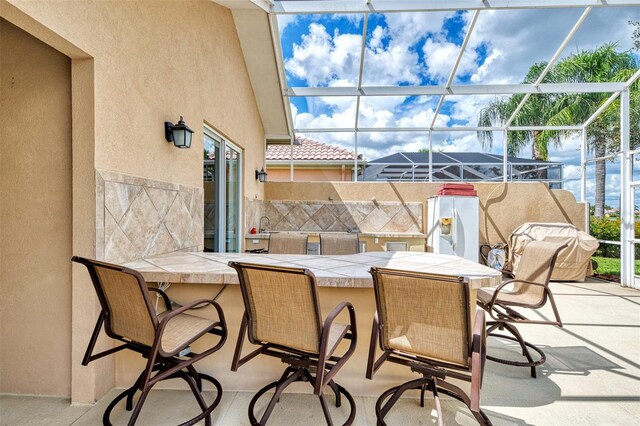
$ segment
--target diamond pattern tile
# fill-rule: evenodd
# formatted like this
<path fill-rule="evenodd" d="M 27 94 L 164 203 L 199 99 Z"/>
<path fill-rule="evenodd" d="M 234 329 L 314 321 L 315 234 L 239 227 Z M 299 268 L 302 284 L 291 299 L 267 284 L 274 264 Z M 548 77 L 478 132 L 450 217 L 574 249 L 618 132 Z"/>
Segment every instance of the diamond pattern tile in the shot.
<path fill-rule="evenodd" d="M 422 229 L 422 203 L 410 203 L 406 204 L 389 202 L 375 204 L 371 202 L 333 202 L 329 203 L 318 201 L 264 201 L 264 213 L 270 220 L 269 230 L 278 231 L 341 232 L 349 231 L 356 228 L 362 232 L 419 233 Z"/>
<path fill-rule="evenodd" d="M 144 256 L 153 256 L 188 249 L 201 249 L 203 241 L 203 229 L 205 220 L 211 220 L 213 212 L 209 207 L 205 212 L 202 189 L 139 178 L 113 172 L 99 172 L 96 181 L 97 191 L 96 209 L 105 213 L 98 216 L 97 229 L 104 229 L 104 239 L 98 241 L 104 248 L 98 247 L 96 251 L 106 260 L 116 262 L 125 262 Z"/>

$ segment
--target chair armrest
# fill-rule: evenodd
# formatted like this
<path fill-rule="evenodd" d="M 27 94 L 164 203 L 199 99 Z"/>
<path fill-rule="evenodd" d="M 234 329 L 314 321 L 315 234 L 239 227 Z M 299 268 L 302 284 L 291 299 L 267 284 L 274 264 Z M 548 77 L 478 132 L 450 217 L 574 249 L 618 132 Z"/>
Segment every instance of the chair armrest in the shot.
<path fill-rule="evenodd" d="M 544 291 L 548 291 L 548 286 L 545 284 L 538 283 L 530 281 L 518 279 L 510 279 L 502 282 L 495 290 L 492 298 L 489 305 L 490 314 L 501 290 L 506 286 L 517 282 L 519 283 L 523 283 L 531 285 L 544 287 L 546 290 Z M 493 315 L 492 316 L 493 319 Z"/>
<path fill-rule="evenodd" d="M 479 411 L 480 401 L 480 390 L 482 385 L 482 381 L 486 356 L 486 328 L 485 313 L 481 310 L 477 310 L 473 329 L 471 361 L 471 372 L 472 376 L 471 381 L 471 411 Z"/>
<path fill-rule="evenodd" d="M 474 323 L 472 339 L 472 351 L 473 353 L 482 351 L 481 345 L 483 339 L 482 339 L 485 335 L 486 326 L 485 325 L 485 314 L 483 310 L 477 310 L 476 313 Z"/>
<path fill-rule="evenodd" d="M 160 329 L 163 330 L 167 323 L 175 317 L 183 313 L 188 310 L 195 309 L 201 305 L 208 304 L 212 305 L 217 312 L 219 320 L 218 324 L 219 324 L 224 328 L 226 328 L 226 325 L 222 309 L 218 303 L 213 300 L 207 299 L 199 299 L 184 305 L 177 309 L 172 310 L 164 316 L 160 323 Z"/>
<path fill-rule="evenodd" d="M 326 352 L 326 345 L 328 342 L 329 333 L 335 319 L 344 309 L 348 309 L 349 313 L 350 320 L 349 329 L 353 335 L 352 344 L 353 345 L 356 338 L 356 334 L 355 311 L 353 305 L 349 302 L 343 301 L 336 306 L 326 318 L 324 322 L 322 331 L 321 340 L 321 347 L 324 342 Z M 328 356 L 332 355 L 329 352 Z M 322 352 L 322 346 L 321 349 Z"/>
<path fill-rule="evenodd" d="M 170 300 L 166 293 L 162 290 L 158 288 L 154 287 L 147 287 L 148 291 L 158 293 L 158 294 L 163 300 L 165 306 L 165 310 L 167 311 L 171 311 L 172 309 L 172 305 Z"/>
<path fill-rule="evenodd" d="M 211 327 L 209 327 L 207 332 L 217 327 L 220 327 L 220 333 L 213 333 L 220 335 L 221 339 L 219 343 L 212 349 L 209 351 L 214 351 L 220 348 L 226 340 L 227 334 L 227 329 L 224 314 L 219 304 L 213 300 L 205 299 L 199 299 L 170 311 L 161 319 L 156 334 L 156 340 L 154 343 L 153 353 L 152 355 L 154 358 L 156 353 L 161 352 L 161 344 L 162 336 L 167 325 L 167 324 L 177 316 L 185 312 L 185 311 L 193 309 L 202 305 L 209 304 L 214 307 L 218 315 L 218 321 L 213 323 Z M 174 355 L 172 353 L 165 355 Z"/>
<path fill-rule="evenodd" d="M 319 396 L 322 389 L 332 378 L 346 361 L 352 355 L 355 350 L 357 339 L 357 332 L 355 312 L 353 305 L 349 302 L 343 301 L 336 306 L 326 318 L 322 328 L 317 371 L 314 393 Z M 346 308 L 349 313 L 350 322 L 348 331 L 351 331 L 351 342 L 348 349 L 331 369 L 330 371 L 325 374 L 326 361 L 330 358 L 335 348 L 327 348 L 331 328 L 336 317 Z M 328 349 L 332 349 L 329 354 Z"/>

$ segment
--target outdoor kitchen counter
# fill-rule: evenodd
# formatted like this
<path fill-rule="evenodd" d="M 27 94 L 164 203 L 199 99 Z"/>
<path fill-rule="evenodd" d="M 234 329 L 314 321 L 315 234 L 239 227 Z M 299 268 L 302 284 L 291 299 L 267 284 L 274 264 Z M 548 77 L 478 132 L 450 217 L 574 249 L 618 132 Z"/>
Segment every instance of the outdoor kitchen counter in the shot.
<path fill-rule="evenodd" d="M 501 273 L 496 270 L 456 256 L 416 252 L 371 252 L 348 255 L 307 255 L 261 254 L 179 252 L 139 260 L 123 265 L 138 270 L 149 282 L 231 284 L 239 284 L 236 272 L 226 264 L 230 261 L 250 262 L 262 264 L 304 268 L 311 270 L 315 274 L 319 287 L 372 287 L 372 280 L 369 270 L 372 266 L 411 271 L 455 275 L 467 278 L 472 289 L 497 285 L 501 280 Z"/>

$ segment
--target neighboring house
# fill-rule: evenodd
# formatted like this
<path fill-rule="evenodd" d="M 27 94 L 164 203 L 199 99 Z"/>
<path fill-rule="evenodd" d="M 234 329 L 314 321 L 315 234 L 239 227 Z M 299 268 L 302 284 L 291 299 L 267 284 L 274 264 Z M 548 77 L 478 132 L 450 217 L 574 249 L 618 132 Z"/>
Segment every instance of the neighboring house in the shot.
<path fill-rule="evenodd" d="M 474 152 L 432 152 L 432 181 L 463 181 L 467 182 L 482 181 L 503 181 L 503 159 L 502 155 Z M 367 162 L 366 166 L 358 176 L 358 180 L 367 181 L 429 181 L 429 152 L 404 152 L 394 154 Z M 507 160 L 508 180 L 513 181 L 529 180 L 547 182 L 551 188 L 562 188 L 562 163 L 514 157 L 508 156 Z"/>
<path fill-rule="evenodd" d="M 268 174 L 268 180 L 277 182 L 290 181 L 292 164 L 294 172 L 293 181 L 353 181 L 353 170 L 356 157 L 354 152 L 335 146 L 326 144 L 312 139 L 301 137 L 296 137 L 293 147 L 293 163 L 291 160 L 292 144 L 268 144 L 266 152 L 266 170 Z M 358 162 L 362 162 L 362 157 L 358 155 Z"/>

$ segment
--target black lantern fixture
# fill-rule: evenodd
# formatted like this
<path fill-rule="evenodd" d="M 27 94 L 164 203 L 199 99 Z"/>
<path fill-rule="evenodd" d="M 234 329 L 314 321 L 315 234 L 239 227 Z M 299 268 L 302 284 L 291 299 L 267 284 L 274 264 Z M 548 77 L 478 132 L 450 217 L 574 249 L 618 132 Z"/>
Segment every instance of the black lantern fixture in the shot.
<path fill-rule="evenodd" d="M 260 171 L 256 170 L 255 173 L 256 180 L 257 180 L 262 183 L 266 182 L 267 178 L 267 171 L 266 173 L 263 167 Z"/>
<path fill-rule="evenodd" d="M 192 139 L 192 134 L 194 133 L 185 123 L 181 115 L 178 124 L 174 125 L 173 123 L 169 122 L 165 122 L 165 139 L 169 142 L 173 142 L 176 147 L 181 148 L 190 148 Z"/>

